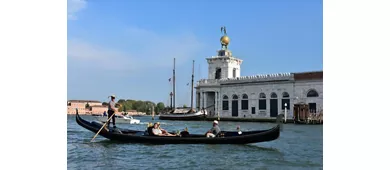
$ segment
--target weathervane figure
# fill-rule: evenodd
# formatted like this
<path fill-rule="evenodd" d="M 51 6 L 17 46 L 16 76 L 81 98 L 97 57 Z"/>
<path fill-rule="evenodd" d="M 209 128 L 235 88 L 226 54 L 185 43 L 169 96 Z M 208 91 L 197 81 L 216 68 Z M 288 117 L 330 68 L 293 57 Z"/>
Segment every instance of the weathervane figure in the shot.
<path fill-rule="evenodd" d="M 221 34 L 223 31 L 224 35 L 227 35 L 226 31 L 226 27 L 224 26 L 222 26 L 221 29 Z"/>

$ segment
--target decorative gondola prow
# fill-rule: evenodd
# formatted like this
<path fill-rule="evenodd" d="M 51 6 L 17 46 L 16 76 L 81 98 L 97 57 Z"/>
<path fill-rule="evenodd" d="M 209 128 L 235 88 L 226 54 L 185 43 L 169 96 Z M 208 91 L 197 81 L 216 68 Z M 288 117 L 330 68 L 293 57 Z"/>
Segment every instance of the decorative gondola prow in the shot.
<path fill-rule="evenodd" d="M 276 119 L 276 123 L 279 125 L 280 129 L 280 131 L 283 131 L 283 122 L 284 114 L 279 114 Z"/>

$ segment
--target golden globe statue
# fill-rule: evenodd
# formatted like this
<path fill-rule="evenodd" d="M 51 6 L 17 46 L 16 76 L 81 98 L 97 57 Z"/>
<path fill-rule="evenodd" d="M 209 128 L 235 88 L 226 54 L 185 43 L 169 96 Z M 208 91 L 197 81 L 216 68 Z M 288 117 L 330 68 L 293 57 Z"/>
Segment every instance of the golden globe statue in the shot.
<path fill-rule="evenodd" d="M 224 48 L 227 49 L 227 45 L 228 46 L 230 42 L 230 38 L 227 36 L 226 31 L 226 27 L 225 26 L 221 27 L 221 32 L 225 33 L 224 34 L 220 39 L 221 44 L 222 48 L 226 47 Z"/>
<path fill-rule="evenodd" d="M 220 40 L 221 44 L 227 46 L 229 44 L 230 40 L 228 36 L 225 35 L 221 37 Z"/>

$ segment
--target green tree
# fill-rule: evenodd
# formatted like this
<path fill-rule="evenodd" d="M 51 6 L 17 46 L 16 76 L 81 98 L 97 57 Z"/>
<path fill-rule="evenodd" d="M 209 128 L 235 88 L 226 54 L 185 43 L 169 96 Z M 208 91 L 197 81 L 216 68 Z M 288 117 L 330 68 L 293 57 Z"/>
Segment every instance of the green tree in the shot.
<path fill-rule="evenodd" d="M 85 108 L 89 108 L 90 106 L 88 102 L 85 106 Z"/>
<path fill-rule="evenodd" d="M 160 102 L 158 103 L 157 103 L 155 111 L 157 112 L 155 113 L 160 113 L 162 110 L 163 112 L 163 110 L 165 107 L 164 103 Z"/>
<path fill-rule="evenodd" d="M 156 104 L 154 102 L 150 101 L 146 101 L 127 99 L 119 99 L 116 105 L 119 111 L 123 111 L 125 112 L 129 110 L 135 110 L 139 112 L 144 112 L 147 114 L 151 114 L 152 108 L 154 108 L 155 114 L 157 114 L 162 111 L 163 111 L 165 107 L 164 103 L 160 102 Z M 101 103 L 105 106 L 109 104 L 105 102 Z"/>
<path fill-rule="evenodd" d="M 188 106 L 185 104 L 182 106 L 185 108 Z"/>

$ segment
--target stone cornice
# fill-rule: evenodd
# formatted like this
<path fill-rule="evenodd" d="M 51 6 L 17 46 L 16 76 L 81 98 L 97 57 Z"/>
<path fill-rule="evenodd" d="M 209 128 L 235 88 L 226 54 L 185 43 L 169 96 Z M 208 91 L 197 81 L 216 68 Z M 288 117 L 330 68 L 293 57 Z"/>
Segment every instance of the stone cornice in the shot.
<path fill-rule="evenodd" d="M 218 85 L 228 83 L 237 83 L 254 82 L 258 82 L 267 81 L 267 82 L 271 81 L 290 80 L 294 80 L 294 77 L 292 73 L 278 73 L 276 74 L 267 74 L 261 75 L 245 76 L 233 78 L 225 78 L 217 80 L 215 79 L 202 79 L 197 82 L 198 87 L 199 86 L 203 86 Z"/>
<path fill-rule="evenodd" d="M 225 56 L 213 56 L 209 58 L 206 58 L 206 59 L 209 65 L 210 64 L 211 64 L 217 61 L 224 63 L 231 63 L 236 62 L 240 65 L 242 64 L 243 60 L 233 57 Z"/>

